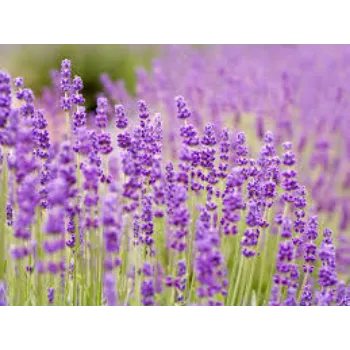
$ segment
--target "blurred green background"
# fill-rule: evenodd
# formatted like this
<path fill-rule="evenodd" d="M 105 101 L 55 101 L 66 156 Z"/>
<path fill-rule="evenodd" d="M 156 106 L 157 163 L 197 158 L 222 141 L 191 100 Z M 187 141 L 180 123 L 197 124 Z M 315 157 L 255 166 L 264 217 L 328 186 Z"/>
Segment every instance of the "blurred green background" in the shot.
<path fill-rule="evenodd" d="M 135 68 L 139 66 L 149 69 L 151 65 L 152 58 L 159 53 L 161 46 L 151 45 L 0 45 L 0 69 L 8 71 L 12 77 L 23 76 L 25 80 L 25 85 L 33 89 L 36 94 L 40 94 L 43 87 L 49 86 L 51 82 L 50 71 L 54 69 L 59 70 L 61 59 L 68 58 L 72 60 L 72 69 L 73 75 L 79 75 L 83 78 L 84 84 L 84 95 L 86 99 L 88 109 L 94 108 L 96 94 L 102 90 L 102 88 L 99 77 L 101 73 L 108 73 L 112 80 L 123 79 L 125 82 L 126 87 L 131 94 L 134 94 L 136 77 L 135 72 Z"/>
<path fill-rule="evenodd" d="M 51 85 L 50 71 L 54 69 L 59 70 L 62 59 L 67 58 L 72 59 L 73 75 L 80 75 L 84 81 L 84 96 L 86 100 L 86 106 L 88 110 L 94 109 L 96 94 L 102 91 L 102 86 L 99 78 L 102 73 L 108 73 L 113 81 L 121 79 L 125 81 L 125 85 L 130 94 L 134 94 L 136 78 L 135 68 L 139 66 L 149 69 L 153 58 L 159 54 L 163 45 L 171 43 L 176 43 L 180 41 L 157 40 L 144 41 L 140 40 L 128 41 L 123 40 L 111 42 L 98 40 L 94 42 L 88 41 L 69 41 L 39 40 L 35 41 L 5 40 L 0 40 L 0 69 L 9 71 L 12 77 L 23 76 L 26 86 L 34 90 L 35 94 L 39 95 L 43 87 Z M 217 41 L 203 40 L 182 40 L 181 43 L 192 45 L 198 48 L 206 46 Z M 221 42 L 240 43 L 253 43 L 267 44 L 266 40 L 245 41 L 239 40 L 227 40 Z M 294 39 L 288 43 L 296 43 Z"/>

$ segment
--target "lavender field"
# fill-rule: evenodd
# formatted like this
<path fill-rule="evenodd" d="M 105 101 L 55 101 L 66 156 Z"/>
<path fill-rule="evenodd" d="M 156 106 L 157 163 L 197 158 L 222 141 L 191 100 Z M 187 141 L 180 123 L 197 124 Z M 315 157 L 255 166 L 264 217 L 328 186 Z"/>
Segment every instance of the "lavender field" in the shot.
<path fill-rule="evenodd" d="M 51 84 L 36 94 L 26 82 L 26 76 L 16 77 L 8 70 L 0 71 L 0 306 L 134 306 L 138 305 L 153 306 L 350 306 L 350 45 L 210 45 L 203 47 L 173 45 L 159 48 L 150 68 L 136 67 L 134 92 L 130 92 L 125 81 L 113 79 L 101 70 L 99 82 L 101 88 L 94 98 L 93 108 L 86 103 L 84 76 L 78 76 L 79 68 L 69 56 L 46 73 L 51 78 Z"/>

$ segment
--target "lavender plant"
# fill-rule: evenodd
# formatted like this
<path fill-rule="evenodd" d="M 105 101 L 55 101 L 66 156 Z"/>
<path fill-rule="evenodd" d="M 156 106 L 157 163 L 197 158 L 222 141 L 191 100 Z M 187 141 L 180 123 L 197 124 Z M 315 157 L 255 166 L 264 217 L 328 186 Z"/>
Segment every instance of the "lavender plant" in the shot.
<path fill-rule="evenodd" d="M 195 64 L 188 72 L 191 76 L 191 85 L 177 77 L 163 75 L 163 63 L 156 61 L 151 82 L 139 70 L 139 94 L 151 104 L 141 99 L 130 109 L 132 98 L 123 96 L 128 105 L 120 104 L 113 83 L 104 76 L 103 81 L 108 83 L 108 91 L 97 99 L 96 111 L 88 115 L 84 107 L 82 78 L 71 76 L 71 62 L 64 59 L 51 94 L 60 102 L 61 112 L 46 109 L 42 98 L 36 102 L 32 90 L 25 88 L 23 78 L 12 79 L 7 73 L 0 73 L 0 136 L 1 152 L 0 237 L 0 305 L 214 305 L 304 305 L 350 305 L 350 290 L 342 259 L 337 258 L 339 235 L 333 234 L 313 192 L 313 182 L 300 169 L 303 159 L 300 135 L 286 132 L 291 116 L 286 112 L 281 120 L 268 117 L 259 109 L 242 107 L 255 99 L 236 87 L 239 94 L 232 94 L 231 82 L 221 87 L 216 101 L 213 97 L 214 85 L 200 85 L 206 78 L 200 57 L 193 57 Z M 49 133 L 56 118 L 66 119 L 62 137 Z M 284 104 L 290 108 L 293 103 L 287 79 L 283 74 Z M 234 103 L 237 97 L 242 104 L 234 106 L 236 120 L 224 110 L 225 103 Z M 175 94 L 171 80 L 183 86 L 190 99 Z M 252 114 L 256 121 L 256 133 L 245 132 Z M 323 148 L 332 149 L 329 144 L 314 147 L 309 154 L 311 160 Z M 223 62 L 230 62 L 237 54 L 229 52 L 223 56 Z M 264 130 L 272 119 L 278 127 L 272 125 L 273 132 Z M 228 78 L 230 74 L 219 71 L 219 75 Z M 162 114 L 152 112 L 158 107 Z M 244 66 L 244 72 L 254 73 Z"/>

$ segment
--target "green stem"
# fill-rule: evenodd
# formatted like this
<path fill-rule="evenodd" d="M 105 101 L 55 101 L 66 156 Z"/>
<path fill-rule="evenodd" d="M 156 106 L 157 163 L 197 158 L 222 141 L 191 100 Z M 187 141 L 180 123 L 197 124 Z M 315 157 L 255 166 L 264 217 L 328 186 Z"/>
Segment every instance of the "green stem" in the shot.
<path fill-rule="evenodd" d="M 193 270 L 192 269 L 193 259 L 193 243 L 195 235 L 195 220 L 196 222 L 194 206 L 195 208 L 194 201 L 194 194 L 190 191 L 189 195 L 190 197 L 190 206 L 189 211 L 191 215 L 192 219 L 191 223 L 191 227 L 188 233 L 188 248 L 186 254 L 186 264 L 189 276 L 190 276 L 191 269 L 193 271 L 192 276 L 191 283 L 188 283 L 188 288 L 187 286 L 185 294 L 186 293 L 191 289 L 193 282 L 194 276 L 195 278 L 194 269 Z"/>
<path fill-rule="evenodd" d="M 244 306 L 248 305 L 250 299 L 249 298 L 252 291 L 252 286 L 257 264 L 256 261 L 257 261 L 257 257 L 255 257 L 253 261 L 250 262 L 250 266 L 252 264 L 250 271 L 249 280 L 245 290 L 244 296 L 244 300 L 243 304 Z"/>
<path fill-rule="evenodd" d="M 248 283 L 244 299 L 245 306 L 248 301 L 250 295 L 250 291 L 252 287 L 253 280 L 256 269 L 256 265 L 258 264 L 258 260 L 260 260 L 260 256 L 262 243 L 263 238 L 265 240 L 264 245 L 264 252 L 262 258 L 260 262 L 260 275 L 258 287 L 258 296 L 260 295 L 260 291 L 264 269 L 265 265 L 264 265 L 266 257 L 268 246 L 268 242 L 269 234 L 267 234 L 266 229 L 263 229 L 259 237 L 258 236 L 257 254 L 254 258 L 253 265 L 250 276 L 249 283 Z M 264 209 L 264 211 L 264 221 L 265 219 L 269 222 L 271 211 L 272 210 L 266 209 L 268 210 Z M 265 217 L 266 216 L 267 216 L 267 220 Z"/>
<path fill-rule="evenodd" d="M 21 260 L 19 260 L 17 265 L 18 269 L 18 298 L 17 298 L 19 307 L 20 306 L 25 306 L 27 288 L 26 277 L 24 272 L 25 270 L 25 260 L 23 259 Z"/>
<path fill-rule="evenodd" d="M 139 272 L 140 266 L 140 254 L 138 245 L 135 245 L 134 249 L 135 255 L 135 279 L 134 296 L 135 302 L 137 306 L 141 306 L 140 287 L 141 283 L 140 279 L 141 277 L 138 272 Z"/>
<path fill-rule="evenodd" d="M 70 137 L 71 131 L 70 116 L 69 111 L 66 111 L 65 114 L 66 124 L 66 128 L 67 138 L 69 141 Z M 68 98 L 68 95 L 66 91 L 65 94 L 65 98 Z"/>
<path fill-rule="evenodd" d="M 77 247 L 74 254 L 73 276 L 73 305 L 78 305 L 78 290 L 77 286 L 78 272 L 80 265 L 78 255 L 80 255 L 79 249 L 78 245 Z M 76 241 L 76 243 L 79 239 L 79 236 Z"/>
<path fill-rule="evenodd" d="M 97 276 L 98 278 L 98 274 L 96 261 L 97 241 L 97 236 L 98 232 L 96 229 L 95 231 L 91 231 L 90 240 L 90 260 L 89 258 L 90 266 L 90 291 L 89 295 L 90 299 L 90 304 L 88 305 L 96 305 L 96 299 L 97 295 L 96 290 L 96 283 L 98 283 Z"/>
<path fill-rule="evenodd" d="M 69 272 L 69 270 L 66 274 L 66 286 L 64 298 L 68 306 L 69 305 L 76 305 L 78 304 L 74 304 L 72 293 L 73 295 L 73 290 L 72 286 L 73 282 L 71 280 L 70 282 Z M 70 249 L 68 256 L 68 268 L 72 259 L 72 252 Z M 69 303 L 68 301 L 69 299 Z"/>
<path fill-rule="evenodd" d="M 6 150 L 5 148 L 3 158 L 3 165 L 2 174 L 0 206 L 0 241 L 0 280 L 5 277 L 6 259 L 6 226 L 7 224 L 6 215 L 7 193 L 8 179 L 7 154 Z"/>
<path fill-rule="evenodd" d="M 173 249 L 170 253 L 171 257 L 170 258 L 169 271 L 169 275 L 173 277 L 176 275 L 176 253 Z M 169 292 L 167 294 L 167 298 L 166 305 L 171 306 L 173 305 L 175 298 L 176 287 L 174 286 L 173 286 L 169 288 Z"/>
<path fill-rule="evenodd" d="M 238 290 L 240 286 L 240 282 L 243 268 L 244 263 L 244 259 L 243 255 L 241 255 L 238 269 L 238 273 L 237 278 L 235 282 L 235 285 L 232 298 L 231 299 L 229 305 L 235 305 L 236 299 L 238 295 Z M 231 280 L 232 282 L 232 279 Z"/>
<path fill-rule="evenodd" d="M 236 241 L 235 242 L 232 255 L 233 261 L 231 269 L 231 273 L 229 287 L 228 295 L 226 299 L 230 306 L 230 300 L 231 302 L 235 283 L 234 282 L 237 275 L 237 271 L 239 262 L 238 256 L 239 256 L 240 239 L 239 234 L 238 234 L 231 238 Z"/>
<path fill-rule="evenodd" d="M 82 299 L 79 300 L 78 295 L 78 285 L 77 281 L 79 277 L 83 279 L 82 273 L 83 275 L 84 270 L 82 267 L 81 244 L 80 229 L 80 213 L 77 213 L 75 220 L 75 243 L 74 252 L 73 259 L 74 257 L 73 284 L 73 305 L 78 305 L 79 301 L 81 304 Z M 76 161 L 77 167 L 76 169 L 77 187 L 78 192 L 81 192 L 81 180 L 80 159 L 80 155 L 78 152 L 76 156 Z M 77 208 L 80 205 L 79 200 L 79 196 L 76 201 Z"/>
<path fill-rule="evenodd" d="M 275 270 L 275 266 L 272 262 L 271 267 L 268 276 L 268 280 L 267 293 L 269 293 L 271 289 L 273 279 L 273 275 Z M 272 256 L 273 261 L 276 261 L 277 253 L 277 252 L 279 248 L 279 244 L 281 240 L 281 234 L 280 229 L 279 232 L 277 234 L 276 243 L 273 250 L 274 251 L 273 258 Z M 282 220 L 287 216 L 289 208 L 289 204 L 285 202 L 284 207 L 284 208 L 282 216 Z"/>
<path fill-rule="evenodd" d="M 97 278 L 98 287 L 97 294 L 97 304 L 98 306 L 102 305 L 103 299 L 103 286 L 104 266 L 104 257 L 105 255 L 103 241 L 102 243 L 101 238 L 103 234 L 101 230 L 100 230 L 99 234 L 97 238 L 97 249 L 96 253 L 97 257 L 97 273 L 98 271 Z"/>
<path fill-rule="evenodd" d="M 265 270 L 264 268 L 266 263 L 265 262 L 267 258 L 267 254 L 268 252 L 270 235 L 268 234 L 267 233 L 265 241 L 265 245 L 262 257 L 260 264 L 259 275 L 259 281 L 258 285 L 257 294 L 258 298 L 260 297 L 262 290 L 262 286 L 265 274 Z"/>
<path fill-rule="evenodd" d="M 306 285 L 309 274 L 308 270 L 307 272 L 304 276 L 303 282 L 301 287 L 300 290 L 299 295 L 297 301 L 297 305 L 300 305 L 300 302 Z"/>
<path fill-rule="evenodd" d="M 42 212 L 43 208 L 37 207 L 36 212 L 35 234 L 37 241 L 37 262 L 43 262 L 44 256 L 43 248 L 42 246 L 43 236 L 41 228 L 42 218 Z M 42 289 L 43 291 L 43 274 L 36 271 L 37 291 L 38 301 L 38 305 L 43 305 L 44 300 L 42 299 L 43 294 Z"/>
<path fill-rule="evenodd" d="M 237 301 L 237 305 L 241 306 L 244 302 L 243 295 L 245 290 L 245 286 L 247 286 L 248 269 L 252 267 L 251 266 L 252 262 L 251 259 L 244 257 L 243 261 L 243 265 L 240 283 L 238 296 Z"/>

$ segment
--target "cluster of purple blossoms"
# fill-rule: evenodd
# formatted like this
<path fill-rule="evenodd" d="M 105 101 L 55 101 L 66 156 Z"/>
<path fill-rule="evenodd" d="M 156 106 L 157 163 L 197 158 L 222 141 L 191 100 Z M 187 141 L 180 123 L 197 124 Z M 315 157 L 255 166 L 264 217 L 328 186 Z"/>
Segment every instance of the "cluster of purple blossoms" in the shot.
<path fill-rule="evenodd" d="M 35 174 L 39 169 L 39 165 L 34 152 L 36 145 L 35 133 L 33 133 L 33 120 L 35 121 L 34 112 L 35 114 L 34 103 L 34 95 L 30 89 L 22 89 L 23 85 L 23 80 L 20 85 L 17 80 L 15 85 L 19 86 L 16 96 L 20 103 L 19 112 L 19 116 L 16 112 L 17 124 L 15 132 L 13 155 L 9 159 L 9 167 L 15 176 L 16 189 L 14 193 L 17 203 L 17 209 L 13 226 L 14 230 L 14 236 L 16 239 L 16 245 L 12 250 L 12 257 L 17 260 L 21 260 L 33 253 L 33 245 L 31 241 L 32 235 L 31 229 L 35 219 L 35 213 L 36 207 L 39 203 L 39 189 L 38 191 L 39 180 Z"/>
<path fill-rule="evenodd" d="M 202 209 L 197 223 L 195 240 L 196 242 L 196 256 L 195 265 L 196 277 L 198 281 L 197 296 L 202 300 L 210 305 L 223 305 L 222 301 L 219 300 L 220 296 L 224 298 L 227 294 L 227 290 L 228 282 L 226 278 L 225 264 L 223 255 L 220 249 L 220 236 L 217 228 L 213 227 L 211 214 L 206 209 Z"/>
<path fill-rule="evenodd" d="M 81 91 L 83 88 L 83 82 L 80 76 L 75 76 L 72 82 L 71 89 L 72 94 L 71 96 L 71 100 L 74 105 L 83 105 L 85 102 L 85 100 L 82 94 L 81 95 Z"/>
<path fill-rule="evenodd" d="M 99 197 L 98 190 L 99 186 L 100 170 L 96 163 L 92 162 L 83 165 L 82 171 L 84 176 L 83 188 L 85 192 L 84 200 L 84 204 L 86 208 L 85 226 L 84 224 L 85 230 L 90 230 L 97 229 L 99 224 L 98 215 L 98 209 Z"/>
<path fill-rule="evenodd" d="M 128 119 L 125 113 L 124 107 L 121 105 L 116 105 L 115 108 L 116 126 L 119 129 L 125 129 L 128 125 Z"/>
<path fill-rule="evenodd" d="M 175 183 L 171 183 L 167 186 L 166 193 L 167 212 L 169 223 L 169 237 L 170 241 L 169 244 L 170 248 L 176 251 L 181 252 L 185 251 L 186 247 L 186 243 L 185 238 L 188 233 L 188 227 L 190 220 L 188 209 L 186 204 L 188 196 L 186 189 L 182 184 Z"/>
<path fill-rule="evenodd" d="M 183 295 L 186 285 L 187 279 L 186 275 L 187 275 L 186 261 L 183 260 L 184 254 L 187 248 L 186 239 L 188 235 L 188 228 L 190 221 L 190 217 L 186 203 L 187 201 L 187 192 L 185 187 L 180 183 L 168 183 L 167 186 L 165 195 L 166 199 L 166 214 L 168 219 L 167 236 L 168 244 L 171 254 L 176 262 L 177 268 L 173 275 L 168 275 L 166 282 L 167 287 L 175 288 L 178 293 L 177 298 L 178 302 L 182 301 Z"/>
<path fill-rule="evenodd" d="M 105 272 L 104 277 L 104 295 L 106 299 L 106 303 L 110 306 L 117 305 L 117 298 L 116 287 L 115 270 L 120 266 L 121 262 L 119 255 L 122 236 L 121 207 L 118 203 L 118 194 L 115 188 L 111 185 L 103 202 L 103 206 L 101 214 L 102 216 L 102 222 L 104 230 L 103 234 L 104 240 L 104 250 L 105 254 L 104 261 L 104 268 Z"/>
<path fill-rule="evenodd" d="M 107 127 L 108 119 L 107 113 L 108 111 L 108 102 L 106 98 L 102 97 L 101 97 L 97 99 L 96 118 L 96 126 L 99 128 L 103 129 Z"/>
<path fill-rule="evenodd" d="M 39 158 L 43 159 L 47 159 L 49 156 L 49 150 L 51 145 L 50 142 L 49 131 L 48 133 L 47 127 L 48 125 L 46 119 L 42 110 L 38 110 L 35 115 L 33 119 L 33 133 L 34 139 L 37 145 L 37 147 L 34 152 Z"/>
<path fill-rule="evenodd" d="M 319 251 L 319 259 L 321 260 L 322 264 L 321 268 L 319 269 L 318 282 L 322 288 L 318 295 L 318 301 L 319 305 L 331 305 L 335 297 L 335 288 L 338 284 L 338 280 L 336 270 L 336 265 L 335 248 L 332 241 L 332 233 L 330 229 L 325 229 L 323 233 L 323 239 Z"/>
<path fill-rule="evenodd" d="M 1 281 L 0 282 L 0 306 L 7 306 L 7 290 L 5 282 Z"/>
<path fill-rule="evenodd" d="M 85 107 L 79 106 L 78 105 L 76 112 L 73 113 L 73 123 L 75 131 L 78 128 L 84 127 L 86 124 L 86 116 Z"/>
<path fill-rule="evenodd" d="M 71 98 L 71 61 L 67 59 L 63 60 L 61 65 L 60 80 L 60 88 L 61 92 L 65 95 L 61 98 L 61 109 L 66 112 L 68 112 L 71 108 L 72 101 Z"/>
<path fill-rule="evenodd" d="M 227 177 L 226 186 L 225 190 L 222 196 L 222 201 L 223 207 L 222 211 L 223 213 L 220 224 L 222 228 L 225 235 L 235 235 L 238 233 L 238 229 L 237 225 L 241 219 L 241 210 L 245 209 L 245 203 L 243 199 L 242 187 L 244 179 L 241 168 L 235 167 Z"/>
<path fill-rule="evenodd" d="M 284 305 L 293 305 L 297 303 L 296 296 L 296 292 L 300 275 L 299 267 L 296 263 L 297 252 L 298 248 L 304 242 L 297 236 L 298 230 L 293 231 L 293 224 L 290 216 L 290 212 L 294 206 L 294 201 L 299 202 L 300 188 L 296 178 L 297 174 L 293 167 L 296 163 L 296 157 L 292 150 L 292 144 L 286 141 L 283 145 L 284 152 L 281 163 L 285 169 L 281 172 L 280 185 L 283 190 L 280 199 L 282 210 L 282 215 L 279 215 L 274 219 L 278 226 L 279 244 L 276 265 L 276 272 L 273 283 L 278 292 L 274 297 L 270 299 L 270 305 L 279 305 L 284 303 Z M 288 297 L 283 301 L 283 291 L 287 291 Z"/>
<path fill-rule="evenodd" d="M 141 283 L 141 287 L 140 292 L 142 297 L 141 301 L 144 306 L 150 306 L 154 305 L 154 298 L 156 294 L 155 286 L 154 281 L 154 270 L 153 266 L 149 263 L 148 262 L 144 262 L 142 269 L 143 279 Z"/>
<path fill-rule="evenodd" d="M 161 153 L 162 147 L 163 131 L 163 127 L 161 117 L 159 114 L 155 114 L 154 121 L 152 133 L 152 141 L 150 144 L 150 153 L 154 153 L 152 160 L 152 164 L 150 170 L 149 183 L 152 187 L 153 194 L 154 216 L 156 218 L 164 218 L 165 192 L 165 179 L 162 167 L 162 158 Z"/>
<path fill-rule="evenodd" d="M 313 302 L 313 289 L 311 285 L 312 284 L 306 284 L 302 293 L 302 295 L 300 301 L 300 306 L 311 306 Z"/>
<path fill-rule="evenodd" d="M 0 76 L 0 129 L 4 129 L 6 127 L 8 119 L 10 115 L 11 111 L 12 96 L 11 95 L 11 79 L 9 75 L 1 71 Z"/>
<path fill-rule="evenodd" d="M 306 238 L 306 242 L 304 242 L 305 247 L 304 250 L 304 257 L 305 263 L 303 267 L 304 272 L 312 274 L 314 270 L 314 264 L 316 260 L 317 254 L 317 247 L 315 243 L 313 242 L 317 239 L 318 235 L 318 220 L 317 216 L 314 216 L 309 219 L 305 233 Z"/>
<path fill-rule="evenodd" d="M 43 242 L 43 249 L 45 253 L 52 257 L 45 262 L 41 262 L 41 272 L 47 272 L 53 274 L 60 272 L 66 271 L 66 264 L 59 253 L 63 251 L 66 245 L 65 238 L 66 227 L 65 218 L 67 211 L 73 210 L 69 207 L 70 203 L 69 199 L 74 197 L 76 192 L 75 188 L 76 180 L 75 176 L 73 172 L 72 163 L 74 159 L 74 154 L 68 141 L 62 144 L 59 156 L 55 165 L 56 167 L 51 179 L 47 184 L 48 196 L 48 215 L 44 227 L 44 231 L 48 236 Z"/>
<path fill-rule="evenodd" d="M 191 116 L 191 112 L 188 110 L 186 102 L 182 96 L 179 96 L 175 98 L 177 109 L 177 117 L 180 119 L 187 119 Z"/>
<path fill-rule="evenodd" d="M 348 286 L 347 287 L 344 281 L 339 281 L 337 286 L 336 301 L 337 305 L 342 306 L 350 306 L 350 290 Z"/>
<path fill-rule="evenodd" d="M 53 288 L 48 288 L 47 293 L 48 302 L 51 306 L 54 302 L 55 296 L 55 289 Z"/>

